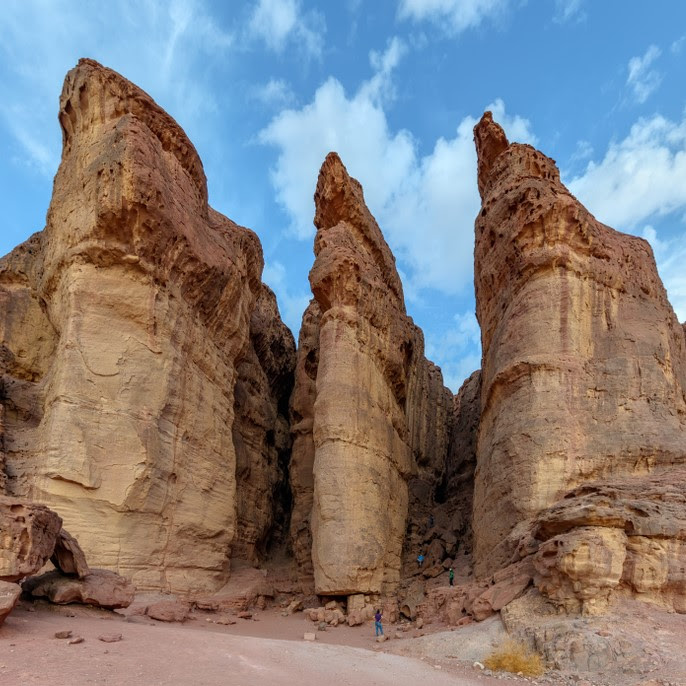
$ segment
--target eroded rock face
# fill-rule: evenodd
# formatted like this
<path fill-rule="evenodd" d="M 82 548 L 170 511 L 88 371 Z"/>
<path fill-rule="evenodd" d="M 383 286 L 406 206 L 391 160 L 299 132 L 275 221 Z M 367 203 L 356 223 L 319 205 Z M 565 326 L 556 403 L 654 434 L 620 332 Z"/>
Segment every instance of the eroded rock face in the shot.
<path fill-rule="evenodd" d="M 290 527 L 290 535 L 293 552 L 298 567 L 300 579 L 304 592 L 314 592 L 314 571 L 312 563 L 312 538 L 310 521 L 314 495 L 314 471 L 315 448 L 313 435 L 314 409 L 319 351 L 319 334 L 321 311 L 317 301 L 312 299 L 303 316 L 299 337 L 295 373 L 295 383 L 290 405 L 291 419 L 291 430 L 293 438 L 289 474 L 293 500 Z"/>
<path fill-rule="evenodd" d="M 56 540 L 60 532 L 62 521 L 56 513 L 42 505 L 12 498 L 0 496 L 0 581 L 15 582 L 35 573 L 50 559 L 54 552 Z"/>
<path fill-rule="evenodd" d="M 4 441 L 8 493 L 31 497 L 54 508 L 80 541 L 92 563 L 130 576 L 139 587 L 174 591 L 213 590 L 226 580 L 231 543 L 251 559 L 272 518 L 268 511 L 277 477 L 271 472 L 289 438 L 284 425 L 288 357 L 293 355 L 292 343 L 280 324 L 259 319 L 278 316 L 273 299 L 261 283 L 262 255 L 258 237 L 208 207 L 205 176 L 198 154 L 180 127 L 142 91 L 121 76 L 86 59 L 67 75 L 60 101 L 63 153 L 45 229 L 0 261 L 0 337 L 5 386 Z M 237 496 L 237 483 L 246 486 L 245 472 L 253 473 L 248 501 Z M 234 426 L 236 387 L 250 399 L 239 407 L 239 426 Z M 238 478 L 234 440 L 238 436 L 245 446 Z"/>
<path fill-rule="evenodd" d="M 287 472 L 291 443 L 289 427 L 288 404 L 293 386 L 293 370 L 295 366 L 295 342 L 290 331 L 281 321 L 273 292 L 267 286 L 262 286 L 250 319 L 250 343 L 237 363 L 238 376 L 234 393 L 235 421 L 233 431 L 233 440 L 236 453 L 237 498 L 237 530 L 232 546 L 232 557 L 257 563 L 264 558 L 271 536 L 284 541 L 287 535 L 290 499 Z"/>
<path fill-rule="evenodd" d="M 350 177 L 336 154 L 328 155 L 321 169 L 315 195 L 316 213 L 315 263 L 309 276 L 316 304 L 308 309 L 301 339 L 304 344 L 299 360 L 292 408 L 294 415 L 295 503 L 293 525 L 301 558 L 308 541 L 306 525 L 308 504 L 311 496 L 312 558 L 316 593 L 332 595 L 375 593 L 394 588 L 399 579 L 402 547 L 408 515 L 408 479 L 416 477 L 438 482 L 444 468 L 448 448 L 452 395 L 444 388 L 439 370 L 424 358 L 422 334 L 405 312 L 402 288 L 393 257 L 375 220 L 365 205 L 361 185 Z M 310 487 L 307 472 L 311 460 L 313 481 Z"/>
<path fill-rule="evenodd" d="M 648 476 L 629 477 L 604 484 L 593 483 L 582 486 L 568 493 L 565 498 L 539 515 L 535 523 L 534 538 L 541 543 L 533 558 L 536 570 L 535 581 L 537 587 L 547 598 L 568 610 L 596 614 L 606 611 L 612 592 L 624 592 L 681 613 L 686 613 L 686 468 L 681 467 L 663 471 Z"/>
<path fill-rule="evenodd" d="M 476 573 L 484 575 L 517 558 L 516 545 L 537 514 L 557 502 L 566 492 L 586 482 L 661 473 L 686 462 L 686 341 L 658 276 L 651 249 L 644 240 L 616 232 L 594 219 L 562 185 L 555 163 L 528 145 L 510 144 L 487 112 L 475 129 L 482 208 L 476 222 L 475 273 L 477 315 L 481 326 L 483 350 L 481 407 L 474 503 Z M 596 532 L 599 547 L 606 549 L 615 534 Z M 608 566 L 608 584 L 613 583 L 621 563 L 613 561 Z M 581 562 L 576 560 L 574 574 L 583 574 Z"/>

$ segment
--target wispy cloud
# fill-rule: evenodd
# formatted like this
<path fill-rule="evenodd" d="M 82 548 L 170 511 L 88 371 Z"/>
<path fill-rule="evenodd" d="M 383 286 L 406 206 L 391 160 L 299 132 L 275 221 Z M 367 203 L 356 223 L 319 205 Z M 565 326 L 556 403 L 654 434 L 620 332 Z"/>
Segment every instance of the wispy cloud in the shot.
<path fill-rule="evenodd" d="M 644 103 L 648 98 L 660 85 L 662 78 L 659 72 L 650 66 L 661 56 L 661 51 L 656 45 L 651 45 L 643 56 L 638 57 L 634 57 L 629 60 L 628 67 L 627 85 L 631 90 L 636 101 L 640 104 Z"/>
<path fill-rule="evenodd" d="M 266 262 L 262 277 L 264 282 L 276 293 L 282 319 L 291 330 L 296 338 L 301 324 L 303 314 L 312 296 L 310 292 L 303 289 L 293 289 L 293 279 L 289 277 L 285 266 L 279 260 Z"/>
<path fill-rule="evenodd" d="M 453 34 L 458 34 L 468 29 L 477 27 L 487 19 L 491 19 L 502 13 L 508 6 L 510 0 L 400 0 L 398 14 L 401 19 L 411 19 L 415 21 L 427 20 L 439 25 L 447 32 Z"/>
<path fill-rule="evenodd" d="M 650 242 L 654 252 L 660 275 L 668 294 L 669 299 L 680 322 L 686 322 L 686 271 L 683 267 L 686 263 L 686 233 L 676 237 L 660 239 L 653 226 L 647 225 L 643 230 L 641 235 Z"/>
<path fill-rule="evenodd" d="M 267 83 L 254 88 L 252 93 L 255 98 L 264 104 L 270 107 L 283 107 L 292 103 L 295 99 L 295 95 L 287 82 L 282 79 L 270 79 Z"/>
<path fill-rule="evenodd" d="M 632 126 L 629 135 L 622 140 L 610 144 L 602 160 L 589 162 L 584 172 L 571 180 L 568 185 L 571 191 L 603 222 L 622 230 L 635 230 L 637 226 L 653 217 L 686 210 L 686 114 L 680 122 L 673 122 L 661 116 L 642 119 Z"/>
<path fill-rule="evenodd" d="M 202 0 L 173 0 L 167 3 L 150 0 L 113 0 L 107 3 L 78 5 L 68 0 L 8 0 L 0 13 L 0 53 L 11 70 L 7 72 L 7 87 L 14 91 L 13 101 L 23 105 L 0 105 L 1 122 L 11 133 L 38 170 L 47 175 L 54 173 L 59 159 L 59 136 L 54 134 L 57 100 L 64 75 L 82 56 L 92 57 L 122 73 L 145 89 L 185 125 L 197 121 L 216 107 L 211 89 L 198 75 L 197 67 L 207 55 L 221 55 L 234 44 L 234 34 L 219 24 Z M 125 27 L 127 41 L 110 40 L 113 26 Z"/>
<path fill-rule="evenodd" d="M 553 18 L 556 23 L 579 22 L 586 20 L 586 12 L 583 10 L 584 0 L 555 0 L 555 12 Z"/>
<path fill-rule="evenodd" d="M 676 55 L 680 54 L 686 42 L 686 34 L 685 34 L 673 42 L 670 47 L 670 50 L 672 54 Z"/>
<path fill-rule="evenodd" d="M 305 53 L 315 56 L 321 55 L 325 30 L 325 23 L 322 14 L 315 11 L 303 12 L 300 0 L 258 0 L 253 9 L 249 23 L 249 33 L 261 40 L 272 50 L 276 52 L 282 52 L 288 44 L 293 44 L 297 47 L 304 49 Z"/>
<path fill-rule="evenodd" d="M 441 366 L 445 385 L 456 392 L 467 377 L 481 366 L 481 351 L 480 328 L 473 311 L 467 311 L 453 315 L 453 319 L 448 321 L 448 329 L 427 335 L 426 346 L 426 357 Z"/>

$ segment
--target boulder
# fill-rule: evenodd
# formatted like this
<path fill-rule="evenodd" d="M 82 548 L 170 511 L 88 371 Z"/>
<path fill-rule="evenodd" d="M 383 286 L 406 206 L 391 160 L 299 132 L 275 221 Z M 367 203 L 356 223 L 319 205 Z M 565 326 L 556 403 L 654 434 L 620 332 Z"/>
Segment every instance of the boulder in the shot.
<path fill-rule="evenodd" d="M 18 584 L 5 581 L 0 581 L 0 626 L 15 606 L 22 592 L 21 586 Z"/>
<path fill-rule="evenodd" d="M 61 529 L 57 537 L 53 554 L 50 561 L 64 574 L 69 575 L 75 575 L 82 579 L 90 572 L 83 552 L 76 539 L 63 529 Z"/>
<path fill-rule="evenodd" d="M 0 581 L 14 582 L 39 571 L 52 556 L 62 524 L 61 518 L 54 512 L 43 505 L 5 496 L 0 496 Z"/>
<path fill-rule="evenodd" d="M 58 604 L 78 603 L 97 606 L 107 609 L 127 608 L 134 599 L 135 588 L 127 579 L 112 571 L 92 568 L 89 573 L 82 579 L 64 576 L 57 571 L 53 571 L 36 577 L 32 577 L 24 582 L 23 587 L 24 592 L 35 598 L 45 598 L 51 602 Z"/>
<path fill-rule="evenodd" d="M 146 607 L 145 614 L 151 618 L 159 621 L 168 622 L 183 622 L 188 617 L 190 610 L 190 604 L 186 602 L 174 600 L 158 601 Z"/>

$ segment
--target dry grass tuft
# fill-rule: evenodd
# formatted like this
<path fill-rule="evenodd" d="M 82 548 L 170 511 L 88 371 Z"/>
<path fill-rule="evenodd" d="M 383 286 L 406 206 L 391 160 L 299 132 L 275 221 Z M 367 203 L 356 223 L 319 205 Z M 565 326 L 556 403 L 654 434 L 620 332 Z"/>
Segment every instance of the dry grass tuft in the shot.
<path fill-rule="evenodd" d="M 520 673 L 525 676 L 537 677 L 542 675 L 545 672 L 542 659 L 540 655 L 531 652 L 521 643 L 512 640 L 508 640 L 499 648 L 493 651 L 484 661 L 484 666 L 493 671 L 504 671 L 516 674 Z"/>

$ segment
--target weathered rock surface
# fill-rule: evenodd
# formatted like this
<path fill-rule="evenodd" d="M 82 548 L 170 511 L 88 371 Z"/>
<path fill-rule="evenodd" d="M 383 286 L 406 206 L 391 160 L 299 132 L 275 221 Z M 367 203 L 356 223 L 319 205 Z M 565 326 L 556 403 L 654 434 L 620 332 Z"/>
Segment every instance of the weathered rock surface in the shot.
<path fill-rule="evenodd" d="M 481 409 L 474 500 L 475 561 L 477 574 L 486 575 L 518 557 L 517 546 L 538 513 L 555 504 L 570 490 L 589 482 L 606 482 L 623 477 L 670 474 L 676 465 L 686 464 L 686 341 L 659 279 L 651 249 L 646 241 L 617 232 L 595 220 L 562 185 L 555 163 L 528 145 L 510 144 L 487 112 L 475 129 L 482 208 L 476 222 L 475 273 L 477 315 L 481 326 L 483 350 Z M 591 584 L 589 574 L 597 574 L 596 583 L 605 588 L 616 583 L 624 565 L 608 551 L 628 549 L 622 536 L 631 534 L 617 529 L 600 531 L 592 523 L 585 555 L 592 550 L 611 557 L 587 573 L 578 555 L 567 571 Z M 579 547 L 569 539 L 560 560 Z M 682 555 L 675 550 L 664 554 L 674 561 Z"/>
<path fill-rule="evenodd" d="M 567 494 L 564 499 L 539 515 L 535 523 L 534 538 L 541 543 L 533 559 L 536 570 L 535 584 L 545 597 L 567 610 L 591 615 L 605 612 L 613 592 L 628 594 L 681 613 L 686 613 L 686 469 L 682 467 L 648 476 L 632 477 L 606 483 L 584 485 Z"/>
<path fill-rule="evenodd" d="M 320 172 L 315 195 L 316 213 L 315 262 L 309 277 L 319 314 L 313 306 L 308 309 L 301 339 L 307 349 L 300 354 L 292 408 L 295 420 L 296 483 L 293 487 L 296 517 L 293 523 L 300 558 L 307 543 L 307 505 L 312 497 L 311 520 L 312 555 L 316 593 L 332 595 L 379 592 L 396 587 L 400 575 L 401 555 L 408 514 L 408 480 L 415 477 L 437 485 L 445 467 L 452 414 L 452 394 L 443 386 L 440 371 L 424 358 L 422 334 L 405 312 L 402 288 L 393 257 L 374 218 L 365 205 L 361 185 L 350 177 L 336 154 L 328 155 Z M 311 459 L 313 477 L 312 496 L 306 473 Z M 310 416 L 312 424 L 312 443 L 308 437 Z"/>
<path fill-rule="evenodd" d="M 62 525 L 61 517 L 45 506 L 0 495 L 0 581 L 15 582 L 40 570 L 53 554 L 56 541 Z"/>
<path fill-rule="evenodd" d="M 11 612 L 17 603 L 22 591 L 21 586 L 18 584 L 0 580 L 0 626 Z"/>
<path fill-rule="evenodd" d="M 289 474 L 293 503 L 290 526 L 290 535 L 293 552 L 298 567 L 303 593 L 314 592 L 314 571 L 312 563 L 312 538 L 310 521 L 314 495 L 314 468 L 315 448 L 313 435 L 314 409 L 319 350 L 319 332 L 321 311 L 317 301 L 312 299 L 303 316 L 298 342 L 294 389 L 290 403 L 291 429 L 293 438 Z"/>
<path fill-rule="evenodd" d="M 78 603 L 97 606 L 107 609 L 126 608 L 134 600 L 135 588 L 128 580 L 116 573 L 101 569 L 91 569 L 89 573 L 81 579 L 62 575 L 59 571 L 54 571 L 35 577 L 28 578 L 23 584 L 23 591 L 35 598 L 45 598 L 51 602 L 58 604 Z"/>
<path fill-rule="evenodd" d="M 59 105 L 64 147 L 45 228 L 0 261 L 0 360 L 4 374 L 4 470 L 7 492 L 43 502 L 56 510 L 87 552 L 90 561 L 133 578 L 137 586 L 177 591 L 216 589 L 226 581 L 232 542 L 238 556 L 255 559 L 269 537 L 268 531 L 279 510 L 270 504 L 284 480 L 280 468 L 289 439 L 285 424 L 293 350 L 292 338 L 279 321 L 273 297 L 261 283 L 262 256 L 258 237 L 208 207 L 205 174 L 195 149 L 177 123 L 136 86 L 91 60 L 82 60 L 66 77 Z"/>
<path fill-rule="evenodd" d="M 184 602 L 175 600 L 166 600 L 153 603 L 145 608 L 145 614 L 151 618 L 158 621 L 169 622 L 182 622 L 186 620 L 190 611 L 190 605 Z"/>
<path fill-rule="evenodd" d="M 60 570 L 63 574 L 70 575 L 75 575 L 83 579 L 90 571 L 85 556 L 76 539 L 63 529 L 61 529 L 56 538 L 54 551 L 51 560 L 55 567 Z"/>
<path fill-rule="evenodd" d="M 255 563 L 263 560 L 269 543 L 287 539 L 289 510 L 283 506 L 289 503 L 287 474 L 291 443 L 289 427 L 288 404 L 293 386 L 293 372 L 295 365 L 295 342 L 291 333 L 280 318 L 275 296 L 268 287 L 262 286 L 250 319 L 250 344 L 237 362 L 237 380 L 234 392 L 235 419 L 233 433 L 233 440 L 236 453 L 236 488 L 237 530 L 232 546 L 232 557 Z"/>

